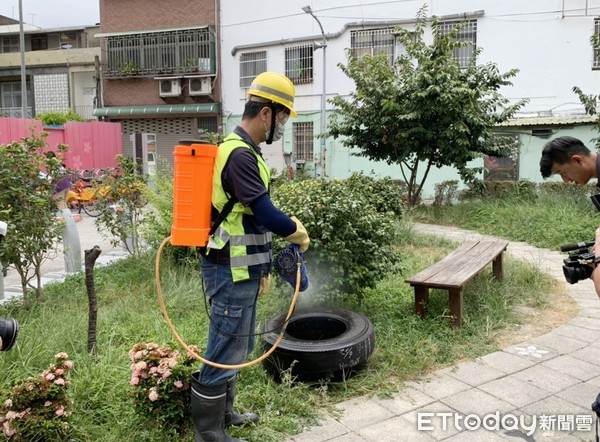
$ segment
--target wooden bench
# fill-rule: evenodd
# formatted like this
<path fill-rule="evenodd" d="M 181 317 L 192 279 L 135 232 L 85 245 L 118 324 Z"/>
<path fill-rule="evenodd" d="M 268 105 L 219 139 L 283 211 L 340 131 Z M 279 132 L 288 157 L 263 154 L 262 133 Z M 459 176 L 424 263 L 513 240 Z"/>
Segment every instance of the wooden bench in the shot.
<path fill-rule="evenodd" d="M 502 240 L 478 240 L 465 242 L 460 246 L 440 261 L 406 280 L 415 289 L 415 311 L 419 316 L 423 317 L 429 297 L 429 288 L 448 290 L 450 312 L 453 318 L 453 326 L 460 327 L 462 323 L 463 301 L 463 288 L 467 282 L 473 278 L 491 262 L 493 266 L 493 274 L 496 279 L 502 280 L 503 274 L 503 253 L 508 245 L 508 241 Z"/>

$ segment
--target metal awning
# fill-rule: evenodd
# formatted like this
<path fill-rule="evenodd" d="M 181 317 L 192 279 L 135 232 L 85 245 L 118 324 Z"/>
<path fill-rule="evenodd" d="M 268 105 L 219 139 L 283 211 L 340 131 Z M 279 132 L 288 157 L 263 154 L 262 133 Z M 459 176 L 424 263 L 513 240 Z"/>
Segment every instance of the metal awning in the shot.
<path fill-rule="evenodd" d="M 573 115 L 547 116 L 537 117 L 528 117 L 514 118 L 498 124 L 496 125 L 501 127 L 522 126 L 549 126 L 564 125 L 587 124 L 594 123 L 598 120 L 596 115 L 592 116 L 584 114 L 575 114 Z"/>
<path fill-rule="evenodd" d="M 209 25 L 202 25 L 200 26 L 176 27 L 170 28 L 150 29 L 129 31 L 119 32 L 112 32 L 98 33 L 93 36 L 96 38 L 102 38 L 120 36 L 135 35 L 142 34 L 159 33 L 190 30 L 203 29 L 209 28 Z"/>
<path fill-rule="evenodd" d="M 221 103 L 200 103 L 196 104 L 183 104 L 161 105 L 120 106 L 115 106 L 100 108 L 96 108 L 93 113 L 94 116 L 107 116 L 111 117 L 116 116 L 160 115 L 171 114 L 215 114 L 220 113 L 221 107 Z"/>

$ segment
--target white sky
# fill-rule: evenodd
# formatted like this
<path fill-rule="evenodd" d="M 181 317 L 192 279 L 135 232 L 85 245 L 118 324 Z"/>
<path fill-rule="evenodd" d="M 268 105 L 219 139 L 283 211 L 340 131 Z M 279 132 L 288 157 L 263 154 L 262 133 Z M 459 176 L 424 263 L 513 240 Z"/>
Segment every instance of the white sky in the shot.
<path fill-rule="evenodd" d="M 46 28 L 88 25 L 93 25 L 99 22 L 99 0 L 22 0 L 23 10 L 23 21 L 39 27 Z M 0 0 L 0 15 L 5 16 L 19 20 L 19 0 Z"/>

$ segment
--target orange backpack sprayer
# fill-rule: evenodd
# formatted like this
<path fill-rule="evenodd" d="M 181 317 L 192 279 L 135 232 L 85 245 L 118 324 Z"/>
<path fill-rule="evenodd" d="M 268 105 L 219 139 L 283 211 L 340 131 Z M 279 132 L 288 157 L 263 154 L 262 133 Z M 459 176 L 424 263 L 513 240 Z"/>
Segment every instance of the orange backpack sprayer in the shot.
<path fill-rule="evenodd" d="M 174 149 L 174 184 L 173 207 L 173 223 L 171 229 L 171 236 L 165 238 L 159 247 L 155 263 L 155 280 L 157 295 L 162 312 L 169 328 L 180 345 L 190 354 L 199 361 L 217 368 L 226 369 L 241 369 L 258 363 L 270 356 L 282 341 L 287 323 L 293 314 L 303 279 L 301 275 L 303 261 L 298 259 L 295 282 L 294 293 L 289 310 L 278 338 L 270 349 L 264 354 L 255 360 L 235 365 L 226 365 L 207 360 L 196 353 L 182 339 L 172 323 L 165 306 L 160 280 L 160 257 L 165 246 L 170 241 L 172 246 L 181 246 L 204 247 L 208 244 L 209 234 L 211 229 L 212 191 L 213 170 L 218 146 L 195 141 L 191 142 L 182 141 Z"/>

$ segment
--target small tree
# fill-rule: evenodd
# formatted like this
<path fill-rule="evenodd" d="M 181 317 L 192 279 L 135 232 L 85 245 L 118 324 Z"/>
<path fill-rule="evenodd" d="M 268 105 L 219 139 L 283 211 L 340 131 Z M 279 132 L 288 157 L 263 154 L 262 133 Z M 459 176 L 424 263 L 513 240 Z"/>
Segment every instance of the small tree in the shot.
<path fill-rule="evenodd" d="M 580 101 L 583 105 L 586 113 L 592 116 L 598 114 L 598 103 L 600 99 L 600 95 L 586 94 L 577 86 L 572 87 L 573 92 L 577 94 Z M 600 51 L 600 37 L 595 34 L 590 39 L 590 43 L 597 55 Z M 600 137 L 592 139 L 596 144 L 597 148 L 600 149 Z M 596 120 L 596 130 L 600 132 L 600 120 Z"/>
<path fill-rule="evenodd" d="M 343 72 L 355 82 L 356 87 L 349 97 L 338 96 L 329 101 L 335 106 L 334 118 L 329 127 L 329 135 L 336 139 L 340 137 L 344 146 L 358 150 L 355 155 L 399 165 L 408 190 L 408 205 L 413 206 L 418 202 L 424 184 L 432 167 L 450 166 L 457 168 L 463 179 L 474 178 L 474 171 L 467 169 L 468 162 L 484 154 L 500 156 L 514 143 L 510 138 L 498 135 L 494 130 L 495 126 L 513 116 L 526 102 L 520 101 L 512 105 L 498 93 L 501 87 L 511 85 L 509 79 L 517 74 L 515 68 L 501 75 L 495 63 L 476 65 L 475 60 L 481 49 L 476 50 L 467 66 L 461 66 L 454 56 L 454 51 L 469 42 L 458 41 L 459 25 L 449 34 L 443 33 L 436 17 L 431 18 L 433 44 L 425 44 L 424 36 L 427 20 L 424 7 L 418 12 L 415 31 L 398 28 L 398 38 L 407 53 L 390 64 L 387 55 L 354 57 L 350 53 L 347 66 L 339 65 Z"/>
<path fill-rule="evenodd" d="M 137 255 L 141 251 L 139 229 L 141 225 L 143 208 L 147 202 L 146 194 L 147 190 L 146 179 L 139 170 L 139 166 L 133 158 L 118 154 L 117 158 L 119 165 L 117 174 L 111 175 L 104 175 L 99 186 L 105 187 L 107 191 L 98 191 L 99 201 L 97 206 L 101 213 L 95 222 L 98 227 L 112 237 L 111 242 L 114 246 L 120 244 L 124 246 L 130 254 Z"/>
<path fill-rule="evenodd" d="M 56 183 L 51 177 L 60 175 L 60 159 L 47 157 L 43 152 L 47 145 L 45 141 L 46 133 L 42 133 L 5 146 L 0 146 L 0 219 L 8 223 L 8 232 L 5 238 L 0 244 L 0 260 L 4 266 L 13 265 L 20 277 L 25 308 L 29 307 L 28 290 L 34 288 L 37 297 L 41 296 L 41 266 L 60 236 L 62 225 L 56 218 L 56 202 L 51 198 Z M 59 151 L 64 151 L 67 146 L 58 146 Z M 36 283 L 30 284 L 35 277 Z"/>

